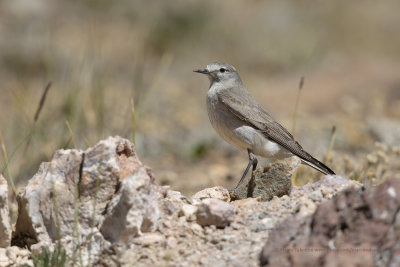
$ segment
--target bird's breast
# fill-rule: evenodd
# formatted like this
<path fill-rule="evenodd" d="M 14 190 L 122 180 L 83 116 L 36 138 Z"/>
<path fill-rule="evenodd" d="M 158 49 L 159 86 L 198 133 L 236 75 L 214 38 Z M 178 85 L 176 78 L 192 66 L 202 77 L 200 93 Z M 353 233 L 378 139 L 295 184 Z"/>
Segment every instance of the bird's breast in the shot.
<path fill-rule="evenodd" d="M 217 95 L 209 92 L 207 95 L 207 108 L 209 119 L 213 127 L 216 131 L 224 140 L 240 149 L 246 150 L 249 146 L 249 141 L 247 137 L 242 135 L 238 135 L 237 129 L 244 126 L 244 122 L 238 118 L 226 108 L 224 104 L 220 102 Z"/>

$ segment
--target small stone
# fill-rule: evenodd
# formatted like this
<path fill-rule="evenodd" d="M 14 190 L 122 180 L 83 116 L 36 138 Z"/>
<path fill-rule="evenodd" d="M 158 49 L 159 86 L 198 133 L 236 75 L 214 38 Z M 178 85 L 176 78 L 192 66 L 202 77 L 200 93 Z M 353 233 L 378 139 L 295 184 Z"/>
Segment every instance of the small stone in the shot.
<path fill-rule="evenodd" d="M 222 236 L 221 237 L 221 241 L 229 242 L 230 241 L 235 240 L 235 235 L 224 235 Z"/>
<path fill-rule="evenodd" d="M 166 200 L 165 200 L 162 205 L 162 209 L 166 214 L 171 215 L 178 209 L 177 205 L 175 205 L 172 201 Z"/>
<path fill-rule="evenodd" d="M 198 192 L 192 196 L 193 199 L 197 199 L 201 200 L 209 198 L 213 198 L 218 199 L 227 202 L 231 201 L 230 200 L 230 196 L 229 191 L 225 188 L 221 186 L 217 186 L 212 188 L 207 188 Z"/>
<path fill-rule="evenodd" d="M 320 192 L 322 193 L 323 198 L 328 199 L 330 199 L 331 198 L 333 193 L 332 192 L 333 190 L 329 188 L 321 188 Z"/>
<path fill-rule="evenodd" d="M 141 245 L 145 247 L 147 247 L 151 245 L 165 242 L 165 240 L 164 236 L 158 233 L 147 233 L 135 238 L 134 237 L 133 242 L 134 244 Z"/>
<path fill-rule="evenodd" d="M 168 237 L 166 243 L 169 248 L 174 249 L 177 245 L 178 243 L 176 238 L 174 237 Z"/>
<path fill-rule="evenodd" d="M 126 250 L 125 250 L 119 258 L 119 262 L 124 266 L 131 264 L 133 262 L 137 262 L 139 257 L 138 253 L 136 248 L 131 248 Z"/>
<path fill-rule="evenodd" d="M 7 256 L 6 248 L 0 248 L 0 266 L 9 266 L 10 262 L 9 258 Z"/>
<path fill-rule="evenodd" d="M 188 224 L 187 220 L 185 216 L 182 216 L 178 218 L 178 225 L 182 226 L 186 226 Z"/>
<path fill-rule="evenodd" d="M 318 202 L 322 201 L 323 197 L 321 191 L 319 190 L 315 190 L 317 191 L 312 192 L 309 196 L 310 199 L 316 202 Z"/>
<path fill-rule="evenodd" d="M 195 214 L 197 210 L 197 206 L 192 205 L 188 204 L 183 204 L 179 213 L 179 216 L 184 216 L 189 220 L 194 220 L 195 218 Z"/>
<path fill-rule="evenodd" d="M 193 223 L 190 227 L 193 231 L 194 233 L 198 233 L 199 234 L 203 232 L 203 228 L 198 224 L 197 223 Z"/>
<path fill-rule="evenodd" d="M 259 203 L 261 200 L 261 198 L 259 197 L 255 198 L 249 198 L 237 200 L 233 201 L 232 204 L 236 207 L 246 207 Z"/>
<path fill-rule="evenodd" d="M 299 214 L 304 217 L 313 213 L 316 209 L 316 205 L 314 202 L 307 198 L 303 197 L 301 201 L 300 199 L 300 204 L 298 210 L 299 208 Z"/>
<path fill-rule="evenodd" d="M 270 218 L 271 217 L 267 217 L 263 219 L 262 218 L 261 223 L 265 225 L 266 229 L 271 229 L 273 228 L 275 223 L 274 219 Z"/>
<path fill-rule="evenodd" d="M 261 232 L 267 230 L 267 229 L 264 224 L 260 223 L 261 224 L 258 224 L 254 227 L 252 229 L 253 232 Z"/>
<path fill-rule="evenodd" d="M 12 262 L 16 262 L 17 256 L 17 249 L 16 251 L 15 247 L 7 247 L 6 250 L 6 255 Z"/>
<path fill-rule="evenodd" d="M 214 199 L 210 198 L 212 199 L 204 199 L 200 205 L 198 205 L 198 209 L 196 214 L 197 218 L 197 223 L 203 226 L 209 226 L 213 225 L 219 228 L 223 228 L 229 225 L 233 221 L 234 217 L 234 207 L 231 205 L 218 199 Z"/>
<path fill-rule="evenodd" d="M 239 230 L 241 228 L 241 224 L 238 223 L 238 222 L 234 222 L 229 226 L 231 226 L 233 230 Z"/>
<path fill-rule="evenodd" d="M 163 221 L 163 223 L 164 227 L 169 228 L 173 227 L 172 226 L 171 221 Z"/>

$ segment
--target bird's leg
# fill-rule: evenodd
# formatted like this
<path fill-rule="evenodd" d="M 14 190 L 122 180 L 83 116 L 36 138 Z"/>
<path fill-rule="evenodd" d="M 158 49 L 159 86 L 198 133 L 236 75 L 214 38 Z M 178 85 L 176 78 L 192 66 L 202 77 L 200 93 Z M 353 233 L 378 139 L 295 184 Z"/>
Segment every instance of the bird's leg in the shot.
<path fill-rule="evenodd" d="M 253 152 L 249 149 L 248 150 L 249 162 L 239 182 L 234 189 L 235 190 L 241 185 L 249 170 L 250 166 L 252 166 L 252 174 L 255 169 L 256 169 L 258 162 L 258 161 Z"/>

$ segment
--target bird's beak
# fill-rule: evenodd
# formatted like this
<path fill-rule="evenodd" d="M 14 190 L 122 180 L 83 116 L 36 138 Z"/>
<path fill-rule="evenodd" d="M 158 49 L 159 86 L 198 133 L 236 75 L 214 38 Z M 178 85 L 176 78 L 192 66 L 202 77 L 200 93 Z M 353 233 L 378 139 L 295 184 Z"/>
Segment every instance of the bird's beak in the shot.
<path fill-rule="evenodd" d="M 209 74 L 210 72 L 206 69 L 196 69 L 198 70 L 194 70 L 194 72 L 205 74 Z"/>

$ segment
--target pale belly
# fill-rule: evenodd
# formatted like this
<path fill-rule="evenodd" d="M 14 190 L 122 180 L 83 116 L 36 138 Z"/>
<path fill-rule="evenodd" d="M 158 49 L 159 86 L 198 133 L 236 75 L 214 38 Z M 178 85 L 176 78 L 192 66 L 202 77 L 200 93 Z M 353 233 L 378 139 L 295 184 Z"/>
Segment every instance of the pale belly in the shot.
<path fill-rule="evenodd" d="M 215 103 L 216 100 L 207 98 L 207 108 L 210 121 L 213 127 L 216 131 L 225 141 L 242 150 L 247 151 L 248 149 L 252 150 L 254 154 L 263 157 L 274 160 L 286 158 L 292 155 L 289 151 L 283 148 L 276 143 L 270 140 L 260 131 L 255 129 L 236 117 L 221 104 Z"/>

